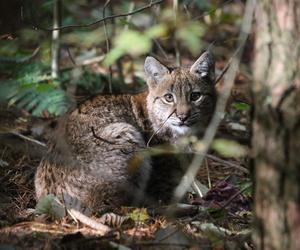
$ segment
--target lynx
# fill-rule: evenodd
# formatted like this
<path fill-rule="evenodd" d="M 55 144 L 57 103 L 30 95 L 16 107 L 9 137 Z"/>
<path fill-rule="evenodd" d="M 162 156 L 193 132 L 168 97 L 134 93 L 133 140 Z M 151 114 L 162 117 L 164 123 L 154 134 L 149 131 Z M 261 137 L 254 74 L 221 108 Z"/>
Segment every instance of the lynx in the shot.
<path fill-rule="evenodd" d="M 60 138 L 56 139 L 51 148 L 48 155 L 39 165 L 35 178 L 37 200 L 48 194 L 53 194 L 62 198 L 67 205 L 73 207 L 77 206 L 83 211 L 100 211 L 105 208 L 129 204 L 144 197 L 150 197 L 154 200 L 160 199 L 164 202 L 169 200 L 173 189 L 185 171 L 179 160 L 173 155 L 154 156 L 136 160 L 135 155 L 146 148 L 151 137 L 150 147 L 164 143 L 176 144 L 179 138 L 192 133 L 200 135 L 208 124 L 214 111 L 216 100 L 216 93 L 214 84 L 215 72 L 214 60 L 210 52 L 204 52 L 191 67 L 168 68 L 153 57 L 146 57 L 144 67 L 147 78 L 148 91 L 133 95 L 99 95 L 82 104 L 68 116 L 64 123 L 57 130 Z M 161 184 L 166 185 L 163 189 Z"/>

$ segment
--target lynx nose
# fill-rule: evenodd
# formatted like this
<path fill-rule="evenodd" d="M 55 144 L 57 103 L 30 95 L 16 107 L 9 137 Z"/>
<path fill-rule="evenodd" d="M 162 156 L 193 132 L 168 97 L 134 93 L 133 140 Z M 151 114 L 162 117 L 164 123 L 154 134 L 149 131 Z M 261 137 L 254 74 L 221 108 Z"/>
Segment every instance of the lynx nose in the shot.
<path fill-rule="evenodd" d="M 189 115 L 187 114 L 178 114 L 177 116 L 181 122 L 185 122 L 188 118 Z"/>

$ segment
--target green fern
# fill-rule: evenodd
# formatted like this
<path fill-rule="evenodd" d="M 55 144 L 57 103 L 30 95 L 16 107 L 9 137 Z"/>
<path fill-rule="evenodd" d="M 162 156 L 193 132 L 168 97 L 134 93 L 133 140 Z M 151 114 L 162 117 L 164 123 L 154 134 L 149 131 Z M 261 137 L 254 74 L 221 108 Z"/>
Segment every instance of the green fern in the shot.
<path fill-rule="evenodd" d="M 47 73 L 48 68 L 39 63 L 31 63 L 29 64 L 18 64 L 11 68 L 10 72 L 6 72 L 6 74 L 13 76 L 14 80 L 8 80 L 0 82 L 0 102 L 5 102 L 10 106 L 16 106 L 17 108 L 26 110 L 34 116 L 42 117 L 46 114 L 52 116 L 58 116 L 64 114 L 70 109 L 74 102 L 62 88 L 55 82 L 51 81 L 51 77 Z"/>

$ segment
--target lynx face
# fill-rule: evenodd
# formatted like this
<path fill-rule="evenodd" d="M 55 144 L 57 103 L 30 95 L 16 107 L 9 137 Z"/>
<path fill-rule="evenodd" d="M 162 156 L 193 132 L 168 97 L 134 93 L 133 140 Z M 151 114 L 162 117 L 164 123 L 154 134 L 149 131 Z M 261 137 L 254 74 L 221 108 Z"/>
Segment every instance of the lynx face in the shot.
<path fill-rule="evenodd" d="M 203 131 L 208 124 L 213 114 L 216 101 L 216 94 L 214 85 L 215 71 L 215 66 L 213 57 L 209 52 L 205 52 L 190 68 L 182 68 L 170 69 L 163 65 L 158 61 L 152 57 L 147 57 L 145 63 L 145 71 L 148 77 L 147 81 L 149 88 L 149 93 L 147 99 L 147 105 L 150 119 L 155 130 L 159 129 L 165 121 L 165 123 L 159 133 L 166 133 L 171 135 L 171 137 L 177 138 L 178 136 L 188 134 L 192 129 Z"/>

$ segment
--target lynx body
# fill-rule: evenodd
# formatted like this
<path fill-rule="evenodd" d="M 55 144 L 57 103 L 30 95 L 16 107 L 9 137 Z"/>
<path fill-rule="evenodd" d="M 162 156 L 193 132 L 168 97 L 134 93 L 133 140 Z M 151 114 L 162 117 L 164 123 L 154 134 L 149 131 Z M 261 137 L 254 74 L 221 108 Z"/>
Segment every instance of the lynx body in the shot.
<path fill-rule="evenodd" d="M 176 143 L 179 137 L 186 135 L 193 131 L 203 131 L 209 122 L 214 111 L 216 96 L 214 84 L 214 60 L 209 52 L 205 52 L 190 68 L 168 68 L 152 57 L 147 57 L 145 63 L 145 70 L 147 77 L 148 91 L 135 95 L 100 95 L 82 104 L 70 114 L 57 130 L 57 137 L 51 147 L 48 155 L 41 163 L 37 170 L 35 181 L 37 199 L 51 193 L 64 199 L 67 206 L 75 207 L 83 211 L 87 210 L 98 211 L 106 208 L 143 200 L 144 197 L 149 197 L 168 200 L 167 196 L 172 196 L 172 190 L 177 184 L 184 171 L 181 161 L 172 155 L 145 157 L 139 161 L 135 160 L 136 153 L 145 150 L 148 140 L 155 131 L 151 146 L 163 143 Z M 166 188 L 162 188 L 161 184 L 165 184 Z"/>

